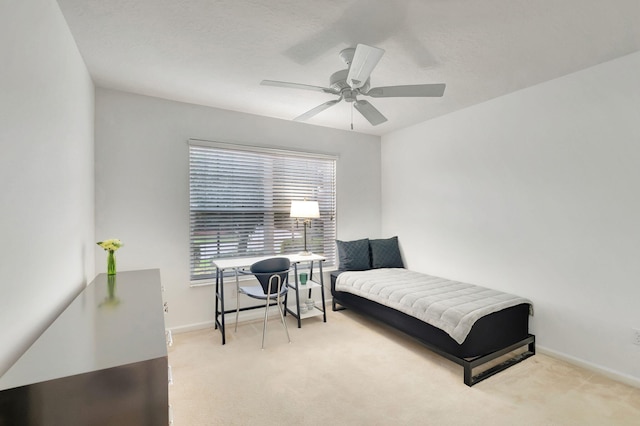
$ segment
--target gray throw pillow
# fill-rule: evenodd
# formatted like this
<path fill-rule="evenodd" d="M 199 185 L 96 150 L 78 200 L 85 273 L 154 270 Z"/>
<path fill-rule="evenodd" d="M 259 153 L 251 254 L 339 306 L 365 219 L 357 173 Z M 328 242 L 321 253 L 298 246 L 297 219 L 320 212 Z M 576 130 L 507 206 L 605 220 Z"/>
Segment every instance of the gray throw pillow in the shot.
<path fill-rule="evenodd" d="M 383 239 L 371 240 L 369 241 L 371 253 L 371 262 L 373 268 L 404 268 L 402 257 L 399 248 L 397 236 L 387 239 Z"/>
<path fill-rule="evenodd" d="M 336 240 L 339 262 L 339 269 L 346 271 L 354 271 L 371 269 L 371 266 L 369 250 L 369 239 L 360 239 L 362 240 L 344 241 Z"/>

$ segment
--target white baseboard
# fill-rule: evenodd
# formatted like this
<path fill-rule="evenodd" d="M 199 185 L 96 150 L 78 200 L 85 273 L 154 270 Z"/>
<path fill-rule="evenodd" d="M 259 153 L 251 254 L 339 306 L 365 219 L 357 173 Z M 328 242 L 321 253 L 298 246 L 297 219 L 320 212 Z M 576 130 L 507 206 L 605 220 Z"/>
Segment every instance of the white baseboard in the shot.
<path fill-rule="evenodd" d="M 581 359 L 577 358 L 540 346 L 536 344 L 536 351 L 554 358 L 562 360 L 572 364 L 600 374 L 609 378 L 626 384 L 635 387 L 640 388 L 640 379 L 594 364 Z"/>
<path fill-rule="evenodd" d="M 184 333 L 186 332 L 195 331 L 214 327 L 214 321 L 213 320 L 200 323 L 195 323 L 182 326 L 167 328 L 174 334 Z"/>

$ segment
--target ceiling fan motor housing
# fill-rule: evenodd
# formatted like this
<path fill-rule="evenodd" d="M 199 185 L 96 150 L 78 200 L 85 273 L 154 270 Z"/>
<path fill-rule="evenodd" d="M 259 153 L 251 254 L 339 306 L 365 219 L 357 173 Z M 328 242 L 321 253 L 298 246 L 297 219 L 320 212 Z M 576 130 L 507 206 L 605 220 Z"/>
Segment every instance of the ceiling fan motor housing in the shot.
<path fill-rule="evenodd" d="M 358 89 L 352 89 L 350 85 L 347 83 L 348 69 L 344 69 L 336 72 L 331 75 L 330 80 L 330 87 L 340 92 L 340 93 L 344 100 L 348 102 L 352 102 L 356 100 L 356 96 L 361 93 L 366 93 L 370 86 L 370 79 L 367 79 L 366 83 L 362 87 Z"/>

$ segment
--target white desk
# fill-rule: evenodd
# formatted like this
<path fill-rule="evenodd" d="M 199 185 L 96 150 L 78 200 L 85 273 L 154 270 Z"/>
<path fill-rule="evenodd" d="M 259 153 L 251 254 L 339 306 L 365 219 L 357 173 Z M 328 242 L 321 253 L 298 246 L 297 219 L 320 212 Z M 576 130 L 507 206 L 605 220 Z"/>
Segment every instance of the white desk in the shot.
<path fill-rule="evenodd" d="M 222 344 L 226 344 L 226 331 L 225 314 L 236 312 L 236 310 L 225 310 L 224 303 L 224 270 L 235 270 L 236 290 L 237 295 L 239 286 L 238 275 L 238 270 L 249 267 L 254 263 L 272 257 L 284 257 L 288 258 L 293 266 L 294 278 L 294 283 L 288 282 L 287 284 L 289 288 L 294 290 L 296 296 L 295 311 L 287 307 L 288 293 L 285 297 L 285 316 L 288 312 L 297 319 L 299 329 L 301 326 L 300 303 L 299 290 L 309 290 L 309 298 L 313 288 L 320 288 L 322 308 L 315 308 L 322 312 L 324 322 L 326 322 L 326 310 L 324 292 L 324 282 L 322 268 L 323 263 L 326 259 L 324 256 L 316 254 L 307 255 L 293 254 L 290 255 L 282 255 L 236 258 L 228 258 L 215 260 L 213 264 L 216 268 L 215 311 L 215 329 L 220 329 L 222 336 Z M 298 265 L 305 262 L 310 262 L 309 282 L 313 282 L 313 266 L 314 262 L 318 263 L 320 279 L 317 286 L 309 283 L 304 286 L 299 284 L 298 277 Z M 264 305 L 240 308 L 241 311 L 258 308 L 262 308 Z"/>

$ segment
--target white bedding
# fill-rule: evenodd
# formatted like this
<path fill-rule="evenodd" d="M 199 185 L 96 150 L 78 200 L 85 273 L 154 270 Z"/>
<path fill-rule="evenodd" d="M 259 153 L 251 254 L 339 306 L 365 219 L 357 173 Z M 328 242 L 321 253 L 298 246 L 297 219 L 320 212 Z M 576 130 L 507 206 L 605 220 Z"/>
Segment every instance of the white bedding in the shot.
<path fill-rule="evenodd" d="M 336 280 L 336 290 L 351 293 L 368 299 L 415 317 L 445 331 L 459 344 L 463 343 L 475 322 L 482 317 L 497 311 L 524 303 L 533 305 L 528 299 L 475 285 L 458 282 L 407 270 L 394 269 L 376 269 L 364 271 L 349 271 L 341 273 Z"/>

